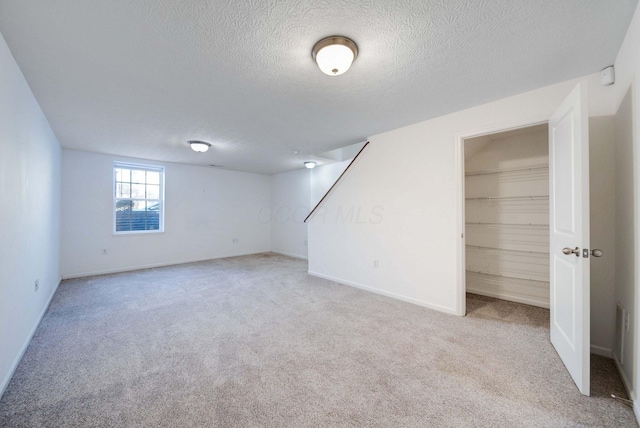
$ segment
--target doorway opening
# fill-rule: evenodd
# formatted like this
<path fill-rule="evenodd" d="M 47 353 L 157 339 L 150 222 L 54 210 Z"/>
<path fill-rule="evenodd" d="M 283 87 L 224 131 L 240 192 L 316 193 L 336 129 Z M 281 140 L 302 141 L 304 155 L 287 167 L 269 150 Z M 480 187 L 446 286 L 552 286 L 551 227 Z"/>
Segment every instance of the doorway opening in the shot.
<path fill-rule="evenodd" d="M 548 123 L 536 125 L 464 139 L 464 209 L 465 223 L 464 227 L 466 292 L 550 309 L 549 204 L 549 150 Z"/>
<path fill-rule="evenodd" d="M 550 341 L 582 394 L 590 395 L 590 258 L 595 255 L 590 251 L 589 182 L 589 125 L 586 82 L 577 84 L 546 120 L 507 129 L 486 129 L 482 132 L 458 134 L 459 183 L 460 197 L 458 201 L 459 224 L 457 313 L 464 316 L 466 312 L 466 292 L 470 291 L 549 308 L 549 333 Z M 473 227 L 484 230 L 496 229 L 495 233 L 476 234 Z M 491 184 L 470 184 L 471 180 L 487 181 Z M 474 276 L 482 279 L 480 286 L 471 282 Z M 506 139 L 514 139 L 517 145 L 506 145 Z M 471 256 L 472 249 L 481 256 Z M 516 239 L 518 235 L 525 235 L 523 240 Z M 467 243 L 470 260 L 467 264 Z M 530 138 L 538 143 L 526 142 Z M 523 151 L 516 156 L 515 150 Z"/>

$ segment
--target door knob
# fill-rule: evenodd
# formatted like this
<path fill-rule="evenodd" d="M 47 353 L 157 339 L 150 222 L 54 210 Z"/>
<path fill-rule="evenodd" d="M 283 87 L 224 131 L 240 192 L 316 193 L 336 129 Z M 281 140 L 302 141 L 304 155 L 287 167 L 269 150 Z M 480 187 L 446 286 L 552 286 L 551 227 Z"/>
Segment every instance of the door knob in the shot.
<path fill-rule="evenodd" d="M 566 247 L 562 249 L 563 254 L 567 255 L 574 254 L 578 257 L 580 256 L 580 250 L 577 246 L 575 249 L 571 249 L 571 248 Z"/>
<path fill-rule="evenodd" d="M 603 252 L 602 250 L 598 249 L 594 249 L 590 252 L 593 257 L 602 257 L 604 253 Z"/>

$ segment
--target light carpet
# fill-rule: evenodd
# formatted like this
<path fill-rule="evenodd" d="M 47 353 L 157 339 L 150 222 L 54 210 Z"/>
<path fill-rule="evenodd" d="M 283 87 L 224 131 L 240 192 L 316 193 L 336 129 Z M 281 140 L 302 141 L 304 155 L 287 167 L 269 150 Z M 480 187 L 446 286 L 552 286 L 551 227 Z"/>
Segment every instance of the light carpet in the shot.
<path fill-rule="evenodd" d="M 521 426 L 636 426 L 632 410 L 624 404 L 609 398 L 609 393 L 625 394 L 610 359 L 594 357 L 592 398 L 580 395 L 549 341 L 549 311 L 473 295 L 468 300 L 468 317 L 456 317 L 307 275 L 307 262 L 274 254 L 265 254 L 63 281 L 0 403 L 0 425 L 8 427 L 119 427 L 236 426 L 241 427 L 370 426 L 374 427 Z"/>

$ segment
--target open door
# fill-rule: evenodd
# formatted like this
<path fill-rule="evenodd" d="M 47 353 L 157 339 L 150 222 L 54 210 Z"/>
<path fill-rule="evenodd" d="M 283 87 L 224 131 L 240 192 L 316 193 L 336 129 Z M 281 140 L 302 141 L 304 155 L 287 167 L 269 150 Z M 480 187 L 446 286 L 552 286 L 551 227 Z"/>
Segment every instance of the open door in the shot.
<path fill-rule="evenodd" d="M 549 120 L 550 214 L 550 331 L 551 341 L 581 393 L 585 395 L 590 395 L 590 304 L 589 177 L 588 122 L 586 83 L 580 83 L 567 97 Z"/>

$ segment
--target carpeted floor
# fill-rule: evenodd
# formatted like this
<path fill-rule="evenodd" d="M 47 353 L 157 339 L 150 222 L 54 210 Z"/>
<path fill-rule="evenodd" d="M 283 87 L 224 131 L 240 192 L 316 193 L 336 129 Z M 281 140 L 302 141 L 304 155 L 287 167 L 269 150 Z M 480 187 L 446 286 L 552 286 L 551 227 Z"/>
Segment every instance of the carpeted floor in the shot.
<path fill-rule="evenodd" d="M 469 295 L 467 318 L 452 316 L 306 275 L 307 262 L 270 253 L 97 277 L 64 281 L 0 403 L 0 427 L 92 427 L 263 426 L 267 427 L 340 426 L 420 427 L 471 426 L 511 427 L 516 426 L 636 426 L 632 410 L 624 404 L 609 398 L 609 393 L 625 394 L 610 360 L 594 357 L 592 397 L 581 396 L 548 340 L 548 310 Z"/>

